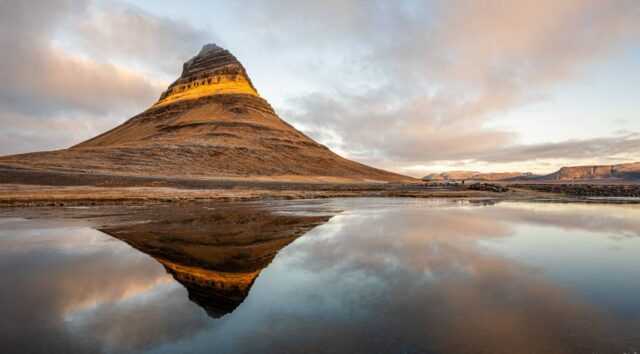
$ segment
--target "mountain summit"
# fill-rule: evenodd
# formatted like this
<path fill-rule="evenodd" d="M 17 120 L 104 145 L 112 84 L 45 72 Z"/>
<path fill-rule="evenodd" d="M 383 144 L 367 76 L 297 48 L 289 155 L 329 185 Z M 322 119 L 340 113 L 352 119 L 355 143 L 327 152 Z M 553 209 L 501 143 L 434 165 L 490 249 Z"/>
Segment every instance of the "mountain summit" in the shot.
<path fill-rule="evenodd" d="M 228 51 L 214 44 L 206 44 L 197 56 L 184 63 L 182 75 L 161 95 L 160 100 L 153 106 L 155 107 L 182 100 L 191 99 L 216 94 L 243 94 L 259 96 L 240 62 Z"/>
<path fill-rule="evenodd" d="M 214 44 L 206 44 L 199 53 L 184 64 L 181 76 L 167 88 L 153 106 L 113 129 L 68 149 L 0 157 L 0 167 L 34 170 L 154 176 L 320 181 L 393 181 L 408 180 L 408 177 L 373 168 L 341 157 L 297 130 L 280 118 L 266 100 L 259 95 L 241 63 L 228 51 Z"/>

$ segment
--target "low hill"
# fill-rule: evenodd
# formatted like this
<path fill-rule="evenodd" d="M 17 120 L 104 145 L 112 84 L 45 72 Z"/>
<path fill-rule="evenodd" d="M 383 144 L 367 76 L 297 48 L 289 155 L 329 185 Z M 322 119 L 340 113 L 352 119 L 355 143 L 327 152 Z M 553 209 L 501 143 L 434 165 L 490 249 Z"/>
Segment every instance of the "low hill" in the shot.
<path fill-rule="evenodd" d="M 528 178 L 534 175 L 528 172 L 524 173 L 520 172 L 499 172 L 483 173 L 475 171 L 450 171 L 437 174 L 431 174 L 423 177 L 423 180 L 428 181 L 458 181 L 467 180 L 490 181 L 496 181 L 513 179 L 518 178 Z"/>

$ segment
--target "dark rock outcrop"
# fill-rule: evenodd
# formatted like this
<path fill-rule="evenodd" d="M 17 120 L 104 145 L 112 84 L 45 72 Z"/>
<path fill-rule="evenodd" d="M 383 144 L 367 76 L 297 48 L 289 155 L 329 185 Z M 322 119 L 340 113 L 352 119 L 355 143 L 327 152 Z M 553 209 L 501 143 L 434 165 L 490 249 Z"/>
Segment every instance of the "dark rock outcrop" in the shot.
<path fill-rule="evenodd" d="M 468 186 L 467 189 L 471 190 L 488 191 L 499 193 L 509 192 L 509 188 L 505 186 L 501 185 L 486 183 L 475 183 Z"/>
<path fill-rule="evenodd" d="M 510 184 L 510 187 L 548 193 L 561 194 L 574 197 L 599 197 L 622 198 L 640 198 L 640 185 L 636 184 L 589 184 L 583 183 L 579 184 L 565 183 L 544 183 Z"/>

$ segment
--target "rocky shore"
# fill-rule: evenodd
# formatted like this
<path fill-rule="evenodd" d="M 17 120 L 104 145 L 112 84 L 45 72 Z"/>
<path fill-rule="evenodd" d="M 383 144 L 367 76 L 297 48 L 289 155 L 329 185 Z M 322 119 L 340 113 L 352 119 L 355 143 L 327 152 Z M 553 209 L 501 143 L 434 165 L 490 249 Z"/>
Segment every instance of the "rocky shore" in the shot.
<path fill-rule="evenodd" d="M 603 184 L 559 184 L 451 183 L 344 183 L 279 181 L 240 179 L 210 179 L 136 176 L 39 171 L 28 171 L 0 169 L 0 206 L 63 206 L 131 204 L 184 203 L 222 201 L 240 201 L 278 199 L 354 198 L 363 197 L 445 198 L 486 198 L 510 200 L 545 198 L 619 197 L 640 197 L 640 185 L 630 184 L 607 185 Z"/>
<path fill-rule="evenodd" d="M 539 192 L 559 194 L 570 196 L 579 197 L 640 197 L 640 184 L 566 184 L 514 184 L 510 185 L 511 188 L 515 188 L 535 191 Z"/>

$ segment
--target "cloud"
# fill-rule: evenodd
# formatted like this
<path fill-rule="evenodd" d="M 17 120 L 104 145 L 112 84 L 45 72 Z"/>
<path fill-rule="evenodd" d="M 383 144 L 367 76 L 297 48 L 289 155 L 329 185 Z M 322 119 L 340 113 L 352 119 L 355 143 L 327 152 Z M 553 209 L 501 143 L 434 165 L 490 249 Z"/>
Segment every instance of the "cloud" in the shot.
<path fill-rule="evenodd" d="M 635 218 L 632 211 L 622 212 L 618 220 L 600 220 L 601 212 L 589 223 L 582 223 L 580 213 L 566 208 L 547 214 L 548 205 L 509 205 L 505 214 L 502 207 L 455 207 L 452 203 L 441 208 L 420 207 L 398 210 L 373 207 L 340 214 L 284 249 L 256 281 L 251 294 L 220 331 L 212 331 L 191 341 L 190 346 L 207 349 L 213 343 L 226 352 L 265 352 L 274 346 L 283 351 L 299 352 L 311 347 L 336 352 L 406 351 L 411 352 L 473 352 L 481 348 L 487 352 L 520 352 L 579 351 L 583 348 L 601 348 L 605 351 L 617 346 L 610 338 L 633 338 L 633 330 L 619 330 L 613 312 L 616 306 L 600 306 L 592 293 L 577 285 L 558 284 L 556 273 L 581 265 L 563 262 L 561 266 L 548 265 L 541 259 L 531 262 L 510 254 L 500 254 L 491 244 L 501 245 L 515 234 L 519 234 L 522 221 L 547 227 L 550 233 L 567 226 L 566 220 L 571 220 L 569 227 L 593 232 L 600 238 L 609 234 L 605 224 L 614 224 L 637 233 L 638 224 L 620 225 Z M 325 333 L 331 333 L 332 341 L 327 345 Z M 261 335 L 269 328 L 269 337 Z M 575 341 L 570 338 L 580 338 L 587 341 Z"/>
<path fill-rule="evenodd" d="M 311 136 L 328 144 L 339 151 L 363 161 L 371 162 L 389 159 L 406 162 L 445 159 L 462 159 L 494 151 L 513 139 L 513 134 L 506 131 L 488 130 L 476 126 L 468 127 L 464 124 L 448 123 L 443 116 L 454 109 L 455 104 L 444 97 L 428 97 L 391 104 L 387 101 L 384 91 L 376 94 L 354 95 L 345 94 L 341 97 L 319 94 L 308 95 L 291 101 L 289 109 L 283 112 L 283 116 L 290 118 L 295 122 L 303 122 L 301 128 Z M 434 113 L 426 117 L 421 113 L 426 110 Z"/>
<path fill-rule="evenodd" d="M 173 281 L 160 264 L 125 245 L 94 230 L 83 228 L 45 228 L 33 232 L 5 232 L 0 239 L 0 273 L 2 280 L 0 291 L 0 306 L 3 316 L 0 320 L 0 349 L 4 352 L 36 352 L 41 351 L 81 353 L 102 351 L 115 345 L 124 344 L 131 348 L 140 348 L 160 343 L 170 338 L 177 339 L 191 336 L 206 324 L 207 317 L 202 310 L 188 301 L 186 291 Z M 178 319 L 173 313 L 185 314 Z M 129 342 L 121 343 L 125 337 Z"/>
<path fill-rule="evenodd" d="M 121 5 L 117 4 L 104 4 L 93 11 L 92 15 L 72 28 L 70 35 L 77 41 L 77 45 L 85 52 L 96 58 L 105 58 L 125 62 L 132 66 L 132 61 L 142 70 L 148 70 L 155 74 L 164 73 L 171 79 L 175 79 L 180 73 L 182 63 L 195 54 L 204 44 L 212 41 L 211 36 L 185 22 L 155 15 L 133 7 Z"/>
<path fill-rule="evenodd" d="M 308 134 L 340 152 L 359 160 L 384 166 L 387 161 L 421 163 L 446 160 L 466 160 L 489 156 L 493 153 L 502 155 L 511 148 L 520 149 L 518 132 L 485 127 L 486 123 L 513 110 L 547 98 L 553 88 L 584 73 L 590 65 L 619 54 L 627 43 L 638 42 L 640 31 L 636 21 L 640 13 L 640 5 L 630 1 L 528 1 L 508 2 L 494 0 L 490 1 L 407 2 L 391 5 L 381 2 L 354 1 L 305 4 L 282 1 L 266 6 L 250 2 L 261 10 L 253 13 L 251 19 L 264 26 L 260 33 L 269 46 L 293 58 L 311 58 L 304 64 L 321 62 L 324 66 L 315 73 L 316 65 L 310 65 L 306 75 L 322 81 L 325 85 L 311 93 L 293 96 L 279 107 L 284 119 L 290 119 Z M 566 142 L 555 158 L 568 158 L 582 153 L 570 149 L 572 142 Z M 540 157 L 535 154 L 514 156 L 503 160 L 530 159 Z M 619 144 L 609 150 L 632 152 L 629 145 Z M 271 21 L 277 11 L 277 21 Z"/>
<path fill-rule="evenodd" d="M 3 2 L 0 14 L 0 46 L 6 50 L 0 51 L 0 119 L 3 125 L 0 154 L 16 153 L 44 149 L 68 147 L 115 125 L 151 105 L 168 84 L 156 78 L 151 72 L 165 70 L 168 62 L 174 62 L 175 69 L 179 70 L 181 62 L 187 59 L 186 50 L 202 37 L 189 26 L 126 7 L 115 9 L 96 11 L 93 2 L 77 0 L 55 2 L 35 0 L 16 3 Z M 117 61 L 119 57 L 128 62 L 146 61 L 147 73 L 133 70 Z M 66 41 L 75 41 L 75 45 L 63 45 Z M 78 51 L 69 50 L 68 47 L 82 48 Z"/>
<path fill-rule="evenodd" d="M 140 74 L 118 66 L 82 58 L 49 46 L 45 46 L 38 48 L 30 48 L 20 53 L 14 53 L 10 55 L 19 55 L 20 59 L 1 75 L 4 84 L 0 92 L 2 105 L 15 111 L 27 112 L 40 111 L 54 111 L 79 110 L 92 113 L 105 113 L 118 107 L 145 104 L 151 105 L 165 85 L 160 82 L 154 81 Z M 39 103 L 34 107 L 34 101 Z"/>
<path fill-rule="evenodd" d="M 37 144 L 38 148 L 64 148 L 92 135 L 108 123 L 117 123 L 149 106 L 180 69 L 180 65 L 194 53 L 203 42 L 217 41 L 231 49 L 246 65 L 256 85 L 284 119 L 339 153 L 366 163 L 398 170 L 445 161 L 449 163 L 539 161 L 543 158 L 570 159 L 597 153 L 602 160 L 638 152 L 633 139 L 605 136 L 583 142 L 572 140 L 523 146 L 523 132 L 494 127 L 491 122 L 532 103 L 550 99 L 553 89 L 585 74 L 590 66 L 613 57 L 640 41 L 640 4 L 634 1 L 576 0 L 540 1 L 408 1 L 398 2 L 349 0 L 314 2 L 300 2 L 287 0 L 219 2 L 205 10 L 217 16 L 211 27 L 224 35 L 219 38 L 188 23 L 117 2 L 66 0 L 54 3 L 41 0 L 0 4 L 0 46 L 11 49 L 0 52 L 0 111 L 4 118 L 22 116 L 54 131 L 65 113 L 75 118 L 84 113 L 91 126 L 79 134 L 55 131 L 68 137 L 54 140 L 38 135 L 36 140 L 51 140 L 50 144 Z M 36 145 L 25 141 L 20 145 L 0 143 L 0 153 L 32 150 Z M 587 147 L 591 142 L 599 144 L 600 148 Z M 198 14 L 188 14 L 195 22 Z M 36 133 L 23 131 L 24 136 Z"/>
<path fill-rule="evenodd" d="M 55 47 L 51 35 L 61 23 L 74 21 L 85 13 L 86 3 L 79 1 L 71 1 L 54 4 L 46 1 L 34 1 L 27 6 L 8 6 L 2 13 L 2 33 L 0 39 L 3 48 L 11 48 L 0 53 L 0 80 L 4 83 L 0 89 L 0 101 L 5 109 L 24 112 L 33 112 L 35 106 L 40 110 L 82 110 L 91 112 L 102 111 L 113 107 L 114 102 L 125 104 L 152 103 L 161 86 L 144 76 L 119 66 L 82 57 Z"/>
<path fill-rule="evenodd" d="M 112 115 L 94 114 L 82 111 L 70 111 L 54 113 L 32 114 L 34 115 L 5 111 L 0 113 L 0 126 L 4 127 L 0 131 L 0 154 L 16 154 L 28 151 L 38 151 L 56 149 L 68 146 L 72 143 L 77 142 L 105 131 L 120 123 L 123 116 L 117 113 Z"/>
<path fill-rule="evenodd" d="M 627 153 L 632 154 L 640 154 L 640 134 L 633 133 L 619 136 L 577 140 L 570 140 L 561 142 L 524 145 L 515 145 L 508 148 L 492 152 L 483 156 L 478 157 L 478 160 L 490 162 L 508 162 L 541 159 L 572 158 L 578 159 L 604 157 L 614 157 L 614 156 Z"/>

